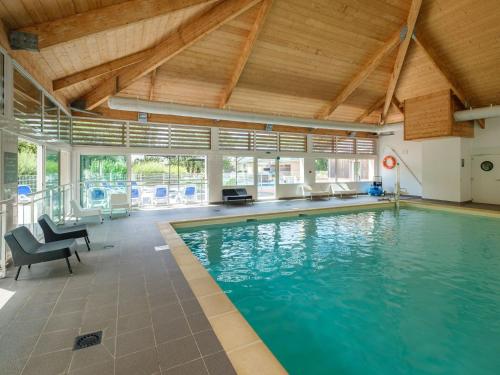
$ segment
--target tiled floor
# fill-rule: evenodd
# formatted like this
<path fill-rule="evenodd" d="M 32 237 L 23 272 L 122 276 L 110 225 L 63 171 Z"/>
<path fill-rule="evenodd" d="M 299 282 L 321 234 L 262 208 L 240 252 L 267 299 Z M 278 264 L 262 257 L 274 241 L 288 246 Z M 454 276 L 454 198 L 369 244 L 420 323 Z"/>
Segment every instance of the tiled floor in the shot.
<path fill-rule="evenodd" d="M 131 217 L 124 217 L 89 226 L 93 251 L 86 252 L 83 242 L 80 247 L 81 264 L 72 259 L 74 275 L 68 276 L 64 260 L 32 266 L 31 270 L 23 268 L 18 282 L 13 279 L 15 270 L 11 268 L 6 279 L 0 280 L 0 371 L 1 375 L 20 374 L 138 374 L 234 374 L 233 369 L 211 327 L 171 254 L 164 251 L 156 252 L 153 247 L 165 243 L 155 223 L 166 221 L 217 216 L 261 213 L 274 211 L 325 207 L 377 201 L 367 196 L 356 199 L 315 201 L 300 200 L 258 203 L 252 206 L 211 206 L 199 208 L 133 212 Z M 77 351 L 72 350 L 76 335 L 103 330 L 103 341 L 101 345 Z"/>

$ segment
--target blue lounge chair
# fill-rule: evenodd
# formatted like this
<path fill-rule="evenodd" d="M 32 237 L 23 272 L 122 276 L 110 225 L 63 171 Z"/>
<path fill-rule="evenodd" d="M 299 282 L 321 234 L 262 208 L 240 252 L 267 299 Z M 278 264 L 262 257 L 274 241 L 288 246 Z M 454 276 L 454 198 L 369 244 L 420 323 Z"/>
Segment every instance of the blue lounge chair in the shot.
<path fill-rule="evenodd" d="M 162 203 L 168 203 L 168 198 L 169 200 L 168 193 L 168 187 L 166 186 L 156 186 L 155 188 L 154 201 L 155 204 Z"/>
<path fill-rule="evenodd" d="M 103 188 L 99 187 L 91 187 L 89 193 L 90 191 L 90 203 L 92 207 L 101 207 L 105 205 L 106 203 L 106 192 Z"/>
<path fill-rule="evenodd" d="M 195 200 L 196 196 L 196 187 L 194 186 L 187 186 L 184 191 L 184 199 L 186 202 Z"/>

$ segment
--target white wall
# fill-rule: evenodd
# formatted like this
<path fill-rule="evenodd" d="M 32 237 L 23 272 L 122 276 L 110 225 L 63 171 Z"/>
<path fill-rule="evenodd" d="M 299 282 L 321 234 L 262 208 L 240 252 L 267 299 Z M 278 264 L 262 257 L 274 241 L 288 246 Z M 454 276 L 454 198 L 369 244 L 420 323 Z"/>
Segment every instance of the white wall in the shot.
<path fill-rule="evenodd" d="M 451 137 L 419 141 L 404 141 L 402 130 L 396 131 L 394 135 L 381 137 L 379 143 L 379 165 L 385 190 L 392 191 L 395 183 L 395 170 L 388 170 L 382 167 L 382 159 L 388 155 L 394 155 L 390 148 L 391 146 L 408 165 L 422 183 L 422 188 L 406 167 L 401 166 L 401 186 L 407 189 L 409 194 L 421 196 L 425 198 L 459 202 L 471 201 L 473 194 L 471 186 L 472 166 L 472 156 L 477 155 L 500 155 L 500 118 L 486 120 L 486 129 L 482 129 L 476 126 L 475 137 L 471 139 Z"/>
<path fill-rule="evenodd" d="M 396 169 L 388 170 L 382 166 L 383 158 L 388 155 L 396 156 L 392 150 L 393 148 L 410 168 L 408 169 L 400 160 L 401 187 L 405 189 L 409 195 L 422 196 L 422 187 L 418 181 L 422 179 L 422 142 L 409 141 L 404 141 L 403 130 L 396 130 L 394 135 L 380 137 L 379 142 L 379 174 L 381 175 L 384 189 L 389 192 L 394 192 L 394 187 L 396 183 Z M 418 180 L 413 176 L 409 169 L 415 174 Z"/>

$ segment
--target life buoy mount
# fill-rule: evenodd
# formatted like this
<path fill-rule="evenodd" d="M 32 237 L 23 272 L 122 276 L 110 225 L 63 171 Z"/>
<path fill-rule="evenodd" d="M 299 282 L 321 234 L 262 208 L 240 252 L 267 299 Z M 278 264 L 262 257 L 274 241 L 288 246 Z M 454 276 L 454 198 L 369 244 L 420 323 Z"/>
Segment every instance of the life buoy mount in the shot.
<path fill-rule="evenodd" d="M 387 169 L 391 170 L 392 169 L 397 165 L 397 161 L 395 157 L 391 155 L 387 155 L 389 156 L 384 157 L 383 162 L 383 166 Z"/>

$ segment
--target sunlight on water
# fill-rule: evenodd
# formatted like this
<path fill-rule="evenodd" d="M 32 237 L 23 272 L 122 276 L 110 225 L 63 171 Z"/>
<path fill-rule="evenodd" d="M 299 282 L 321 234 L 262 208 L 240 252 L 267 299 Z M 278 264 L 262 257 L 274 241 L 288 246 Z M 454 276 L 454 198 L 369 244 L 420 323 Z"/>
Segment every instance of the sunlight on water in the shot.
<path fill-rule="evenodd" d="M 301 374 L 500 374 L 500 220 L 434 211 L 405 209 L 398 212 L 387 210 L 299 218 L 180 230 L 183 239 L 290 373 Z"/>

